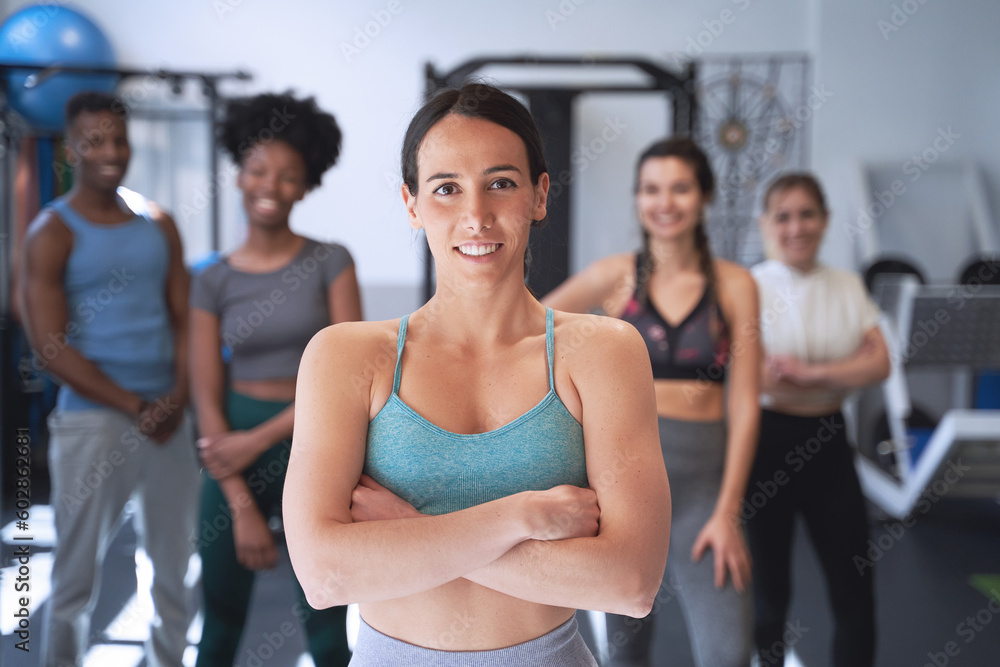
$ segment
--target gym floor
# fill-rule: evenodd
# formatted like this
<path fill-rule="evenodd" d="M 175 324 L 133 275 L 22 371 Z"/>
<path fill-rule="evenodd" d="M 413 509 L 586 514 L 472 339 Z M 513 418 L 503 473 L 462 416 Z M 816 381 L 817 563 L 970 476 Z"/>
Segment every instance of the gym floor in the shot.
<path fill-rule="evenodd" d="M 1000 605 L 1000 505 L 989 501 L 952 500 L 944 498 L 906 527 L 893 521 L 872 521 L 872 552 L 864 557 L 875 563 L 878 612 L 878 666 L 883 667 L 987 667 L 1000 663 Z M 93 646 L 84 665 L 88 667 L 142 667 L 146 608 L 137 591 L 136 569 L 133 564 L 135 536 L 128 521 L 110 546 L 104 568 L 103 585 L 92 622 Z M 314 664 L 304 652 L 304 641 L 292 610 L 294 602 L 287 553 L 282 547 L 279 568 L 260 576 L 237 665 L 244 667 L 306 667 Z M 789 622 L 799 636 L 787 665 L 830 666 L 828 651 L 832 628 L 818 564 L 801 530 L 797 532 L 793 601 Z M 42 627 L 51 561 L 52 525 L 42 489 L 36 489 L 36 503 L 32 508 L 31 592 L 30 653 L 17 650 L 11 609 L 5 609 L 0 625 L 4 637 L 0 664 L 34 667 L 40 664 Z M 654 648 L 657 665 L 693 666 L 679 607 L 673 600 L 663 607 L 672 620 L 670 634 L 658 638 Z M 9 510 L 3 517 L 3 599 L 12 601 L 17 567 L 12 565 L 14 518 Z M 195 644 L 199 633 L 197 618 L 188 637 Z M 194 665 L 195 650 L 192 646 L 186 656 L 185 664 Z M 989 590 L 997 601 L 990 605 Z"/>

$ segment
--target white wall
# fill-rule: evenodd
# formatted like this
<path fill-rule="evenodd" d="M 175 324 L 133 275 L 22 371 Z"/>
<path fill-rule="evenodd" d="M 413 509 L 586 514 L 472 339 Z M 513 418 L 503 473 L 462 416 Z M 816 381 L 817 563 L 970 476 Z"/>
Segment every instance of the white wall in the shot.
<path fill-rule="evenodd" d="M 228 94 L 287 89 L 314 95 L 337 116 L 346 134 L 341 162 L 294 212 L 293 225 L 304 233 L 345 243 L 355 255 L 370 317 L 392 317 L 415 306 L 421 278 L 421 252 L 404 219 L 398 192 L 398 150 L 407 121 L 422 99 L 424 63 L 448 69 L 473 56 L 522 54 L 637 55 L 670 64 L 700 38 L 709 53 L 807 52 L 817 60 L 813 81 L 835 93 L 814 115 L 812 164 L 827 184 L 837 224 L 854 208 L 853 165 L 860 156 L 902 161 L 930 144 L 939 126 L 952 125 L 963 137 L 954 145 L 953 156 L 980 159 L 994 188 L 1000 176 L 1000 133 L 995 132 L 994 109 L 1000 108 L 996 63 L 1000 61 L 1000 4 L 964 0 L 950 3 L 910 0 L 919 10 L 885 40 L 875 22 L 890 17 L 894 0 L 795 1 L 717 0 L 684 3 L 634 0 L 513 0 L 502 4 L 459 0 L 369 0 L 353 2 L 234 0 L 182 0 L 142 3 L 123 0 L 88 0 L 83 9 L 101 25 L 117 49 L 122 66 L 214 70 L 245 69 L 255 76 L 249 85 L 227 87 Z M 622 113 L 630 127 L 579 179 L 573 200 L 578 217 L 572 261 L 576 268 L 607 252 L 631 247 L 636 237 L 630 194 L 634 155 L 666 127 L 660 105 L 594 96 L 578 104 L 578 142 L 597 136 L 609 115 Z M 234 193 L 226 194 L 224 248 L 232 248 L 242 232 Z M 392 18 L 359 52 L 346 57 L 342 50 L 374 17 Z M 825 253 L 833 264 L 850 265 L 851 251 L 845 235 L 832 229 Z"/>
<path fill-rule="evenodd" d="M 486 54 L 570 54 L 635 55 L 672 62 L 668 54 L 684 51 L 704 31 L 716 27 L 706 50 L 720 52 L 807 51 L 809 7 L 797 1 L 716 0 L 695 3 L 589 0 L 487 2 L 398 0 L 399 11 L 391 16 L 389 0 L 335 3 L 303 0 L 267 3 L 262 0 L 182 0 L 144 3 L 121 0 L 89 0 L 82 8 L 104 29 L 118 52 L 122 66 L 212 70 L 244 69 L 255 75 L 252 84 L 228 88 L 235 93 L 291 88 L 317 96 L 321 104 L 334 112 L 346 133 L 341 163 L 326 176 L 322 189 L 310 195 L 295 212 L 292 224 L 304 233 L 344 242 L 355 255 L 370 317 L 391 317 L 415 306 L 421 275 L 421 253 L 405 221 L 398 193 L 398 151 L 406 123 L 422 99 L 424 63 L 448 69 L 471 57 Z M 574 201 L 577 211 L 589 212 L 580 224 L 581 234 L 573 262 L 577 267 L 608 251 L 632 246 L 635 226 L 629 193 L 633 160 L 639 149 L 667 128 L 654 106 L 646 103 L 625 109 L 631 129 L 581 177 Z M 592 138 L 615 108 L 606 96 L 580 103 L 579 140 Z M 342 50 L 372 18 L 374 13 L 393 17 L 361 51 L 346 58 Z M 233 195 L 227 197 L 224 246 L 231 247 L 240 238 Z M 13 8 L 29 3 L 11 2 Z"/>
<path fill-rule="evenodd" d="M 1000 213 L 1000 132 L 996 131 L 1000 102 L 1000 3 L 971 0 L 944 2 L 929 0 L 840 0 L 821 3 L 818 24 L 816 80 L 834 92 L 829 102 L 814 115 L 814 165 L 827 187 L 835 215 L 825 249 L 829 261 L 849 267 L 859 236 L 845 233 L 849 226 L 858 227 L 859 192 L 854 181 L 855 167 L 860 160 L 884 162 L 884 181 L 901 180 L 906 189 L 883 215 L 897 218 L 913 235 L 923 237 L 921 263 L 934 265 L 933 248 L 952 247 L 955 234 L 965 234 L 963 221 L 944 214 L 929 201 L 949 162 L 974 159 L 984 170 L 994 217 Z M 932 147 L 940 129 L 959 135 L 919 179 L 907 161 Z M 930 271 L 935 278 L 954 277 L 957 265 Z"/>

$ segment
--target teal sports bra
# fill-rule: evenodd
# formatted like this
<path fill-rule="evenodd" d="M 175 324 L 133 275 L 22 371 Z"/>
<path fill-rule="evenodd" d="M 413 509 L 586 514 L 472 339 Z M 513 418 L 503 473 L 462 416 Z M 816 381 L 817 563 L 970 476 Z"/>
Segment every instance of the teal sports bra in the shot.
<path fill-rule="evenodd" d="M 582 426 L 572 415 L 555 392 L 553 376 L 554 339 L 552 310 L 546 308 L 546 343 L 549 391 L 533 408 L 502 427 L 483 433 L 463 434 L 447 431 L 429 422 L 400 399 L 401 362 L 405 339 L 408 316 L 401 317 L 397 343 L 397 355 L 392 392 L 386 403 L 369 425 L 364 472 L 424 514 L 438 515 L 456 511 L 528 490 L 545 490 L 564 484 L 588 487 Z"/>

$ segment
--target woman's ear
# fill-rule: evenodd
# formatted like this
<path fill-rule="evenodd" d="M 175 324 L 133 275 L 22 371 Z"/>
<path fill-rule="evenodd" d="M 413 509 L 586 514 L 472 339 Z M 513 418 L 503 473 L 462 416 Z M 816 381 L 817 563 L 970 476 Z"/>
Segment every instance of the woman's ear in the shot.
<path fill-rule="evenodd" d="M 418 230 L 422 228 L 422 224 L 419 219 L 416 209 L 416 195 L 411 193 L 408 185 L 404 183 L 401 187 L 401 192 L 411 228 Z"/>
<path fill-rule="evenodd" d="M 538 183 L 534 187 L 535 200 L 532 212 L 532 221 L 538 221 L 543 220 L 547 214 L 547 198 L 550 182 L 548 173 L 543 173 L 539 175 Z"/>

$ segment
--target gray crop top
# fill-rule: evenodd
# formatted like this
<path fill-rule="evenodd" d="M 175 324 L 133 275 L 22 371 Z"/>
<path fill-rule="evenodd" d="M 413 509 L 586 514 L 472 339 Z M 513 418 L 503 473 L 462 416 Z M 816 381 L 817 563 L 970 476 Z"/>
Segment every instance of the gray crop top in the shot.
<path fill-rule="evenodd" d="M 331 323 L 328 298 L 328 287 L 344 269 L 354 265 L 348 250 L 340 245 L 306 240 L 302 248 L 289 265 L 270 273 L 248 273 L 232 268 L 223 257 L 193 278 L 189 305 L 215 314 L 220 320 L 221 345 L 230 349 L 230 378 L 236 380 L 253 380 L 294 377 L 306 346 L 314 334 Z"/>

